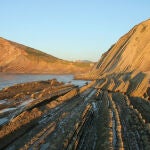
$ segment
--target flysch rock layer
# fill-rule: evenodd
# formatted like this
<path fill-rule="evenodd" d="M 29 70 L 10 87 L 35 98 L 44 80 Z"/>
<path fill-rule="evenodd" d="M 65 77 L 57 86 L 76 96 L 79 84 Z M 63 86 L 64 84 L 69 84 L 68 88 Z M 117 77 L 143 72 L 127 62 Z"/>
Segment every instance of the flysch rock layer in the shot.
<path fill-rule="evenodd" d="M 76 76 L 76 78 L 93 79 L 98 79 L 100 89 L 101 88 L 102 88 L 110 90 L 115 92 L 118 91 L 129 94 L 133 96 L 143 97 L 149 99 L 150 93 L 150 60 L 149 55 L 150 57 L 150 19 L 149 19 L 137 25 L 131 29 L 128 33 L 123 36 L 113 45 L 111 47 L 106 53 L 104 53 L 91 72 L 87 74 L 84 74 Z"/>

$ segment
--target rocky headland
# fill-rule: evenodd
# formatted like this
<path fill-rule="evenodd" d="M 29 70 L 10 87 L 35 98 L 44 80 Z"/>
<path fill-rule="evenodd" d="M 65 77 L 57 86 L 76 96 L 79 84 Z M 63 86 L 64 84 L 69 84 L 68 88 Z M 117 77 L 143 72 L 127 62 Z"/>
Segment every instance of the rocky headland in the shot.
<path fill-rule="evenodd" d="M 45 53 L 41 51 L 35 49 L 18 43 L 7 40 L 3 38 L 0 38 L 0 72 L 9 73 L 21 73 L 40 74 L 76 74 L 86 72 L 90 70 L 91 66 L 93 66 L 93 63 L 91 62 L 82 62 L 84 61 L 73 62 L 60 59 L 53 56 Z"/>

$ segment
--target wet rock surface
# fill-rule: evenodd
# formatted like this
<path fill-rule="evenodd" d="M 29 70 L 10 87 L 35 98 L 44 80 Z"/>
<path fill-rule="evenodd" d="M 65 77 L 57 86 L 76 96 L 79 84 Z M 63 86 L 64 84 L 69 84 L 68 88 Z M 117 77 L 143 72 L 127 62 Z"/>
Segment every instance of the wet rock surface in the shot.
<path fill-rule="evenodd" d="M 33 87 L 31 92 L 26 89 L 28 88 L 16 90 L 16 96 L 13 91 L 14 96 L 0 99 L 0 105 L 8 104 L 7 107 L 1 107 L 1 111 L 0 118 L 1 116 L 0 133 L 0 149 L 11 149 L 13 150 L 20 149 L 24 150 L 29 149 L 54 150 L 63 149 L 70 150 L 74 149 L 81 150 L 97 150 L 102 149 L 106 150 L 113 149 L 139 150 L 144 149 L 148 150 L 150 143 L 150 122 L 148 113 L 150 109 L 150 105 L 146 99 L 131 97 L 123 93 L 110 91 L 100 88 L 100 82 L 93 81 L 90 83 L 80 88 L 70 84 L 63 84 L 55 81 L 55 85 L 52 81 L 46 81 L 37 83 L 34 89 Z M 11 88 L 7 88 L 8 91 L 14 89 L 10 87 Z M 36 84 L 34 83 L 27 83 L 30 88 L 29 84 Z M 21 85 L 17 85 L 19 88 Z M 27 87 L 26 83 L 24 86 Z"/>

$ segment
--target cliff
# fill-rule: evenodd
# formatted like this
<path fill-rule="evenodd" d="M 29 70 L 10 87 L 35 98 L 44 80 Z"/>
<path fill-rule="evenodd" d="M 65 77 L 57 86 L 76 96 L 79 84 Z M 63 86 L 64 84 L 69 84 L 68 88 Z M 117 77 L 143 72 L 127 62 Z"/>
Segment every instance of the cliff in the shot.
<path fill-rule="evenodd" d="M 139 71 L 146 72 L 150 71 L 150 61 L 149 57 L 150 51 L 150 20 L 147 20 L 147 21 L 140 23 L 142 24 L 137 25 L 126 34 L 122 37 L 120 38 L 118 42 L 111 47 L 110 50 L 105 53 L 97 64 L 96 67 L 96 71 L 98 68 L 99 72 L 100 73 L 109 73 L 131 72 L 136 70 Z"/>
<path fill-rule="evenodd" d="M 132 28 L 128 33 L 123 36 L 113 45 L 111 47 L 106 53 L 104 53 L 91 72 L 87 74 L 82 74 L 81 76 L 77 76 L 77 78 L 94 79 L 99 79 L 100 82 L 98 86 L 101 88 L 107 89 L 113 91 L 118 91 L 122 92 L 136 96 L 145 97 L 149 96 L 148 95 L 147 91 L 149 91 L 150 68 L 150 61 L 149 57 L 150 51 L 150 20 L 146 20 Z"/>
<path fill-rule="evenodd" d="M 91 66 L 91 63 L 83 62 L 76 62 L 66 61 L 47 54 L 40 51 L 23 45 L 7 40 L 3 38 L 0 38 L 0 72 L 19 73 L 43 73 L 58 74 L 81 73 L 85 72 L 89 70 Z"/>

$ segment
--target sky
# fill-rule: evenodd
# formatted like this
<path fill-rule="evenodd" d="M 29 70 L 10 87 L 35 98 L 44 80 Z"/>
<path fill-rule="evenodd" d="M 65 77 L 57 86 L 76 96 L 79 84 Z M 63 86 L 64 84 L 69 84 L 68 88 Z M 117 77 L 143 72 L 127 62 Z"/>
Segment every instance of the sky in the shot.
<path fill-rule="evenodd" d="M 102 54 L 123 35 L 127 32 L 134 26 L 139 23 L 150 18 L 150 0 L 0 0 L 0 37 L 23 44 L 42 51 L 62 59 L 69 60 L 88 60 L 95 61 L 99 60 Z"/>

